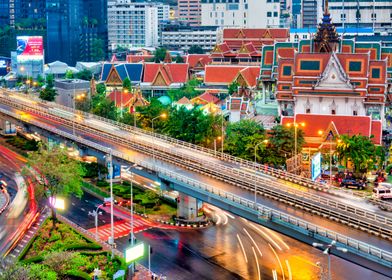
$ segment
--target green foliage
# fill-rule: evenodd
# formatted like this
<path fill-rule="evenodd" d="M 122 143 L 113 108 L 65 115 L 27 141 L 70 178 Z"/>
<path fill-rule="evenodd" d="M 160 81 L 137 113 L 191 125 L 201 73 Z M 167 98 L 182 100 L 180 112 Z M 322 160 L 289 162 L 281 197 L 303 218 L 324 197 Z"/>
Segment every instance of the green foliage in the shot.
<path fill-rule="evenodd" d="M 141 127 L 147 130 L 151 130 L 152 128 L 152 119 L 164 113 L 169 109 L 168 107 L 163 105 L 160 101 L 156 99 L 152 99 L 150 105 L 145 107 L 137 107 L 136 109 L 139 116 L 138 120 Z M 156 119 L 155 118 L 154 125 L 155 131 L 158 132 L 163 126 L 165 120 L 161 120 L 160 118 Z"/>
<path fill-rule="evenodd" d="M 96 94 L 101 95 L 105 95 L 106 93 L 106 85 L 104 83 L 100 83 L 96 85 Z"/>
<path fill-rule="evenodd" d="M 129 91 L 127 92 L 131 92 L 132 88 L 131 80 L 127 77 L 123 80 L 123 88 L 125 91 L 125 89 Z"/>
<path fill-rule="evenodd" d="M 183 57 L 178 54 L 177 55 L 174 60 L 176 63 L 184 63 L 184 61 Z"/>
<path fill-rule="evenodd" d="M 189 48 L 188 53 L 191 54 L 204 54 L 204 50 L 199 46 L 197 45 L 193 45 Z"/>
<path fill-rule="evenodd" d="M 40 188 L 44 191 L 49 190 L 53 196 L 58 194 L 65 195 L 73 194 L 79 197 L 83 194 L 81 189 L 82 181 L 85 171 L 80 162 L 70 158 L 67 153 L 66 149 L 60 148 L 59 146 L 55 146 L 50 149 L 44 145 L 40 145 L 39 150 L 29 154 L 28 158 L 27 165 L 34 168 L 39 171 L 40 181 L 36 182 L 36 188 Z"/>
<path fill-rule="evenodd" d="M 240 120 L 239 122 L 231 123 L 227 126 L 226 131 L 227 136 L 224 142 L 225 146 L 224 147 L 225 151 L 232 155 L 240 157 L 249 160 L 253 160 L 254 156 L 254 148 L 257 144 L 262 142 L 265 138 L 264 128 L 258 123 L 252 120 Z M 258 149 L 259 153 L 265 149 L 265 145 L 259 145 Z"/>
<path fill-rule="evenodd" d="M 89 81 L 91 80 L 93 75 L 91 71 L 87 69 L 85 69 L 81 71 L 76 74 L 76 78 L 83 80 Z"/>
<path fill-rule="evenodd" d="M 92 104 L 91 113 L 106 118 L 114 120 L 117 120 L 117 110 L 114 102 L 107 98 L 105 93 L 101 93 L 103 94 L 97 94 L 92 97 Z M 100 91 L 103 90 L 102 86 L 101 88 L 100 86 Z M 97 90 L 98 92 L 98 88 L 97 86 Z"/>
<path fill-rule="evenodd" d="M 385 159 L 385 149 L 381 146 L 376 146 L 371 140 L 372 137 L 368 137 L 360 135 L 356 135 L 350 136 L 342 134 L 337 144 L 336 151 L 340 162 L 344 162 L 344 164 L 347 168 L 349 162 L 352 163 L 355 172 L 365 172 L 370 169 L 371 170 L 381 167 Z"/>
<path fill-rule="evenodd" d="M 159 63 L 163 61 L 164 61 L 167 51 L 167 49 L 165 48 L 157 48 L 154 53 L 154 61 L 155 63 Z"/>
<path fill-rule="evenodd" d="M 127 111 L 125 113 L 124 111 L 122 118 L 120 117 L 118 121 L 119 121 L 125 124 L 133 126 L 135 125 L 135 120 L 136 122 L 136 127 L 138 122 L 136 114 L 132 114 Z"/>
<path fill-rule="evenodd" d="M 48 74 L 46 77 L 46 85 L 44 89 L 40 91 L 39 97 L 43 100 L 50 101 L 54 101 L 57 94 L 56 90 L 54 88 L 54 77 L 52 74 Z"/>
<path fill-rule="evenodd" d="M 65 74 L 65 78 L 68 79 L 73 79 L 74 77 L 74 75 L 72 71 L 71 70 L 67 70 Z"/>
<path fill-rule="evenodd" d="M 192 99 L 200 94 L 201 93 L 195 89 L 200 85 L 200 81 L 196 79 L 190 79 L 182 88 L 178 89 L 172 89 L 168 91 L 168 95 L 173 101 L 177 101 L 183 97 L 187 97 L 188 99 Z"/>
<path fill-rule="evenodd" d="M 85 162 L 83 162 L 81 163 L 85 171 L 84 179 L 85 178 L 93 178 L 97 177 L 101 174 L 107 174 L 108 170 L 107 169 L 104 165 L 94 162 L 89 163 Z"/>
<path fill-rule="evenodd" d="M 99 38 L 94 38 L 91 44 L 91 57 L 92 61 L 101 61 L 105 59 L 105 53 L 104 48 L 105 50 L 105 45 L 103 40 Z M 96 19 L 92 19 L 95 20 L 96 22 Z M 91 80 L 91 77 L 90 78 Z"/>
<path fill-rule="evenodd" d="M 233 95 L 232 94 L 237 92 L 238 90 L 239 84 L 236 82 L 232 82 L 228 87 L 228 91 L 229 95 Z"/>
<path fill-rule="evenodd" d="M 38 142 L 33 139 L 32 140 L 23 138 L 23 137 L 18 136 L 14 136 L 6 140 L 6 142 L 23 150 L 30 151 L 36 151 L 38 150 L 39 142 Z"/>
<path fill-rule="evenodd" d="M 68 251 L 77 250 L 101 250 L 102 248 L 102 246 L 98 244 L 94 243 L 90 243 L 86 244 L 84 243 L 80 243 L 82 244 L 72 244 L 63 246 L 63 250 L 70 250 Z"/>

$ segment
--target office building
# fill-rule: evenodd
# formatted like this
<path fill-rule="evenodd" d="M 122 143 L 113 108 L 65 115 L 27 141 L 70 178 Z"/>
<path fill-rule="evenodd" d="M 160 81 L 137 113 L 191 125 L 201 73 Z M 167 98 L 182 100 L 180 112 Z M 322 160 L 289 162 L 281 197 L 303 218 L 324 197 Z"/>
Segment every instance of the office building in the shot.
<path fill-rule="evenodd" d="M 301 23 L 303 28 L 314 28 L 322 17 L 323 5 L 322 0 L 302 0 L 301 7 Z"/>
<path fill-rule="evenodd" d="M 178 0 L 178 19 L 183 22 L 188 23 L 192 26 L 197 26 L 201 24 L 201 7 L 200 0 Z"/>
<path fill-rule="evenodd" d="M 279 0 L 201 0 L 201 25 L 228 27 L 254 28 L 279 27 L 281 10 Z"/>
<path fill-rule="evenodd" d="M 169 6 L 161 3 L 145 3 L 139 2 L 135 3 L 129 0 L 108 1 L 108 19 L 109 49 L 114 50 L 118 47 L 153 47 L 158 46 L 158 27 L 159 21 L 169 20 Z"/>
<path fill-rule="evenodd" d="M 0 26 L 4 26 L 8 25 L 15 28 L 15 23 L 20 24 L 23 20 L 27 20 L 32 25 L 38 25 L 43 23 L 45 18 L 45 0 L 0 0 Z"/>

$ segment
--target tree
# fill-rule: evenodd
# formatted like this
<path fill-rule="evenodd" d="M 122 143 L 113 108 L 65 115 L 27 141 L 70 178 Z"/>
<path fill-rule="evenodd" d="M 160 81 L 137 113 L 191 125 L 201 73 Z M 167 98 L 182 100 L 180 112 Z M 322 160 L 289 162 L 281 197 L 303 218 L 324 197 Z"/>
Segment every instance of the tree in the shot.
<path fill-rule="evenodd" d="M 183 57 L 178 54 L 177 55 L 175 59 L 175 62 L 178 63 L 184 63 L 184 61 Z"/>
<path fill-rule="evenodd" d="M 105 49 L 103 40 L 99 38 L 94 38 L 91 44 L 91 57 L 92 61 L 101 61 L 105 59 L 105 53 L 104 49 Z"/>
<path fill-rule="evenodd" d="M 43 264 L 48 267 L 58 275 L 59 279 L 64 279 L 66 275 L 66 272 L 72 267 L 72 263 L 77 259 L 79 259 L 80 254 L 79 253 L 71 252 L 53 252 L 47 255 L 46 254 Z"/>
<path fill-rule="evenodd" d="M 100 83 L 96 85 L 96 94 L 101 95 L 105 95 L 106 93 L 106 85 L 104 83 Z"/>
<path fill-rule="evenodd" d="M 166 57 L 167 49 L 165 48 L 157 48 L 154 53 L 154 61 L 155 63 L 159 63 L 163 61 L 164 61 L 165 57 Z"/>
<path fill-rule="evenodd" d="M 193 45 L 189 48 L 188 53 L 191 54 L 204 54 L 204 50 L 199 46 L 197 45 Z"/>
<path fill-rule="evenodd" d="M 127 76 L 123 81 L 123 90 L 128 90 L 128 92 L 131 92 L 132 88 L 132 84 L 130 79 Z"/>
<path fill-rule="evenodd" d="M 76 74 L 76 78 L 83 80 L 85 80 L 90 81 L 93 75 L 91 71 L 87 69 L 83 69 L 83 70 L 79 72 Z"/>
<path fill-rule="evenodd" d="M 29 154 L 27 161 L 27 167 L 33 168 L 37 171 L 37 175 L 39 178 L 36 183 L 36 191 L 37 201 L 40 201 L 44 197 L 55 197 L 59 195 L 67 196 L 71 194 L 81 197 L 82 193 L 83 193 L 81 188 L 83 176 L 84 176 L 85 172 L 80 162 L 68 157 L 67 151 L 59 146 L 55 146 L 49 149 L 49 147 L 41 144 L 38 150 Z M 56 220 L 56 215 L 54 207 L 51 207 L 54 227 Z M 29 172 L 29 168 L 26 168 L 24 173 Z"/>
<path fill-rule="evenodd" d="M 231 95 L 234 93 L 236 93 L 238 90 L 239 84 L 236 82 L 232 82 L 228 87 L 228 94 Z"/>
<path fill-rule="evenodd" d="M 65 78 L 68 79 L 73 79 L 74 77 L 74 75 L 72 71 L 71 70 L 67 70 L 65 74 Z"/>
<path fill-rule="evenodd" d="M 39 97 L 44 100 L 49 101 L 54 101 L 57 94 L 56 90 L 54 88 L 54 77 L 52 74 L 48 74 L 46 77 L 46 84 L 45 88 L 40 91 Z"/>
<path fill-rule="evenodd" d="M 92 97 L 92 102 L 91 113 L 108 119 L 117 120 L 117 109 L 114 102 L 107 98 L 105 93 L 98 94 L 98 93 Z M 100 91 L 103 90 L 103 87 L 100 87 Z M 97 90 L 98 92 L 98 88 L 97 86 Z"/>
<path fill-rule="evenodd" d="M 190 79 L 182 88 L 178 89 L 172 89 L 168 91 L 168 95 L 173 101 L 177 101 L 183 97 L 187 97 L 188 99 L 192 99 L 200 94 L 200 92 L 196 90 L 196 87 L 200 85 L 200 81 L 196 79 Z"/>
<path fill-rule="evenodd" d="M 243 119 L 238 122 L 232 123 L 229 124 L 226 129 L 226 138 L 224 143 L 225 145 L 224 147 L 225 151 L 234 156 L 237 156 L 249 160 L 253 160 L 254 156 L 254 147 L 265 139 L 265 134 L 264 129 L 262 125 L 252 120 Z M 258 151 L 264 150 L 263 148 L 259 146 Z"/>
<path fill-rule="evenodd" d="M 160 101 L 154 98 L 151 102 L 149 106 L 141 107 L 137 107 L 136 110 L 140 117 L 138 118 L 139 122 L 139 123 L 143 129 L 150 130 L 152 129 L 152 119 L 162 114 L 167 112 L 169 108 L 168 107 L 163 105 Z M 157 118 L 154 122 L 154 127 L 156 132 L 160 130 L 163 126 L 163 124 L 162 120 L 158 119 Z"/>

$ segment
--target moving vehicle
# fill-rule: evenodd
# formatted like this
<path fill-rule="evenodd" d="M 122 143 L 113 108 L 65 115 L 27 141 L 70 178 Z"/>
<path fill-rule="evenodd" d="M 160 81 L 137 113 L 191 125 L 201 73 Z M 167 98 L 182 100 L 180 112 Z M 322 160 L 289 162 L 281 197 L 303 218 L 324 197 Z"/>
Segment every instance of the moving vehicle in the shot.
<path fill-rule="evenodd" d="M 345 178 L 347 179 L 343 179 L 340 184 L 341 187 L 354 188 L 358 188 L 356 189 L 363 190 L 365 188 L 366 184 L 363 180 L 358 180 L 358 181 L 353 178 Z"/>
<path fill-rule="evenodd" d="M 372 196 L 373 198 L 382 199 L 391 199 L 392 197 L 392 184 L 383 182 L 382 182 L 378 184 L 378 186 L 373 189 L 373 193 Z"/>

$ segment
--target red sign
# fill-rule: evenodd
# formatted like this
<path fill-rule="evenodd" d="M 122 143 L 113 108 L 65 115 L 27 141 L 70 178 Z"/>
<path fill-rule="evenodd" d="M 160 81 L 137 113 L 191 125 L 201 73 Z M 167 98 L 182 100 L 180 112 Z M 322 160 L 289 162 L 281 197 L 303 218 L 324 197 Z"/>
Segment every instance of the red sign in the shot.
<path fill-rule="evenodd" d="M 43 40 L 41 36 L 18 36 L 17 39 L 17 60 L 38 60 L 43 59 Z"/>

